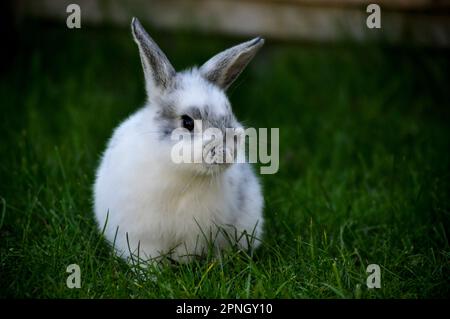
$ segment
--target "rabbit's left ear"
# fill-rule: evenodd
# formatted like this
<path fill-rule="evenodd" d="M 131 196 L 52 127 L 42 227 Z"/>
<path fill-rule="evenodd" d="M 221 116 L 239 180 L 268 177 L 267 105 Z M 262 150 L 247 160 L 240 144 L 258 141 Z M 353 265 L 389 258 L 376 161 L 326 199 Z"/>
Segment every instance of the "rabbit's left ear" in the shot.
<path fill-rule="evenodd" d="M 264 39 L 258 37 L 254 39 L 235 46 L 220 53 L 208 60 L 200 69 L 201 74 L 209 81 L 217 85 L 223 89 L 227 89 L 234 81 L 244 69 L 264 43 Z"/>
<path fill-rule="evenodd" d="M 147 93 L 149 96 L 154 93 L 154 90 L 161 91 L 167 88 L 170 84 L 176 72 L 166 56 L 145 30 L 137 18 L 133 18 L 131 23 L 132 33 L 135 41 L 138 45 L 140 54 L 141 61 L 143 66 L 146 83 Z"/>

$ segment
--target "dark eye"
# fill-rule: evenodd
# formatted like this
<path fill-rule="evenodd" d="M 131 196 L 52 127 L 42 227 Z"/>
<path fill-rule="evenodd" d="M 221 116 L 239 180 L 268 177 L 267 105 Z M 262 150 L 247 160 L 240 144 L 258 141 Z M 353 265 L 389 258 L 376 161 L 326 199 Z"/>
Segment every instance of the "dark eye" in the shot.
<path fill-rule="evenodd" d="M 192 131 L 194 128 L 194 120 L 190 117 L 188 115 L 184 115 L 181 117 L 182 121 L 182 126 L 190 131 Z"/>

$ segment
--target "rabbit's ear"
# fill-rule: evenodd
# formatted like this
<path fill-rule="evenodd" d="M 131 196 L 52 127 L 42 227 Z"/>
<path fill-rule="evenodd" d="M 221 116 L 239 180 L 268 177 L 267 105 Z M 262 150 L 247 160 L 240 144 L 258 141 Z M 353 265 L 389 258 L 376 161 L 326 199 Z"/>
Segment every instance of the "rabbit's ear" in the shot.
<path fill-rule="evenodd" d="M 131 25 L 133 37 L 139 48 L 140 56 L 145 76 L 147 93 L 148 95 L 153 94 L 154 90 L 158 90 L 161 91 L 167 88 L 175 75 L 177 73 L 166 56 L 145 30 L 137 18 L 133 18 Z"/>
<path fill-rule="evenodd" d="M 206 62 L 200 69 L 202 75 L 211 82 L 226 90 L 244 69 L 264 43 L 264 39 L 259 37 L 235 46 L 224 51 L 216 55 Z"/>

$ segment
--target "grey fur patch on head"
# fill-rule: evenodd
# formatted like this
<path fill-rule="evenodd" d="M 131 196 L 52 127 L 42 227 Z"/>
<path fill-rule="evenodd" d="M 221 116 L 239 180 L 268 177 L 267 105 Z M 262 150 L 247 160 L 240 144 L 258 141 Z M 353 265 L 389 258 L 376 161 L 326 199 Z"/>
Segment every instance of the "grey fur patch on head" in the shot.
<path fill-rule="evenodd" d="M 131 25 L 133 37 L 139 48 L 141 60 L 143 67 L 146 81 L 152 81 L 152 86 L 164 89 L 168 88 L 173 77 L 175 76 L 176 72 L 166 56 L 145 30 L 137 18 L 133 18 Z"/>
<path fill-rule="evenodd" d="M 155 120 L 159 127 L 160 135 L 161 139 L 170 138 L 172 133 L 179 125 L 178 120 L 179 116 L 176 111 L 175 103 L 169 99 L 167 100 L 159 98 L 157 102 L 159 107 L 156 111 Z"/>
<path fill-rule="evenodd" d="M 202 120 L 203 130 L 204 130 L 210 127 L 218 128 L 225 134 L 227 128 L 234 128 L 237 121 L 232 113 L 225 116 L 216 116 L 214 112 L 211 112 L 209 106 L 204 106 L 201 108 L 193 106 L 180 113 L 178 112 L 174 101 L 167 99 L 157 98 L 157 108 L 155 118 L 156 123 L 158 123 L 161 139 L 170 138 L 172 131 L 180 127 L 181 115 L 187 115 L 196 120 Z"/>
<path fill-rule="evenodd" d="M 190 106 L 185 112 L 186 114 L 195 120 L 201 120 L 208 115 L 209 112 L 207 108 L 206 108 L 202 110 L 199 108 L 195 106 Z"/>
<path fill-rule="evenodd" d="M 251 40 L 235 46 L 220 53 L 208 60 L 200 69 L 201 74 L 209 81 L 226 90 L 235 80 L 248 64 L 262 46 L 264 43 L 264 39 L 258 37 Z"/>
<path fill-rule="evenodd" d="M 206 105 L 199 107 L 193 106 L 187 109 L 185 113 L 189 116 L 196 120 L 203 120 L 203 130 L 209 127 L 213 127 L 219 129 L 225 133 L 226 128 L 231 128 L 235 127 L 236 120 L 231 112 L 226 115 L 222 115 L 218 116 L 216 113 L 211 110 L 212 106 L 210 105 Z"/>

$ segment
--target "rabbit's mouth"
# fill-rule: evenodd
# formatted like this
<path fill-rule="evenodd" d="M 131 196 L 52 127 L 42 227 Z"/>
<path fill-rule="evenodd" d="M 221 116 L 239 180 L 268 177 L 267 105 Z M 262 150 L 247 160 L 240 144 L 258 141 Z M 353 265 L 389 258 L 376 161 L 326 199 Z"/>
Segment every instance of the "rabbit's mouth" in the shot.
<path fill-rule="evenodd" d="M 224 163 L 222 164 L 207 164 L 203 166 L 207 175 L 216 175 L 221 173 L 225 171 L 231 164 Z"/>
<path fill-rule="evenodd" d="M 197 174 L 207 175 L 216 176 L 222 173 L 233 164 L 231 163 L 199 163 L 197 164 L 192 164 L 195 166 L 195 170 Z"/>

